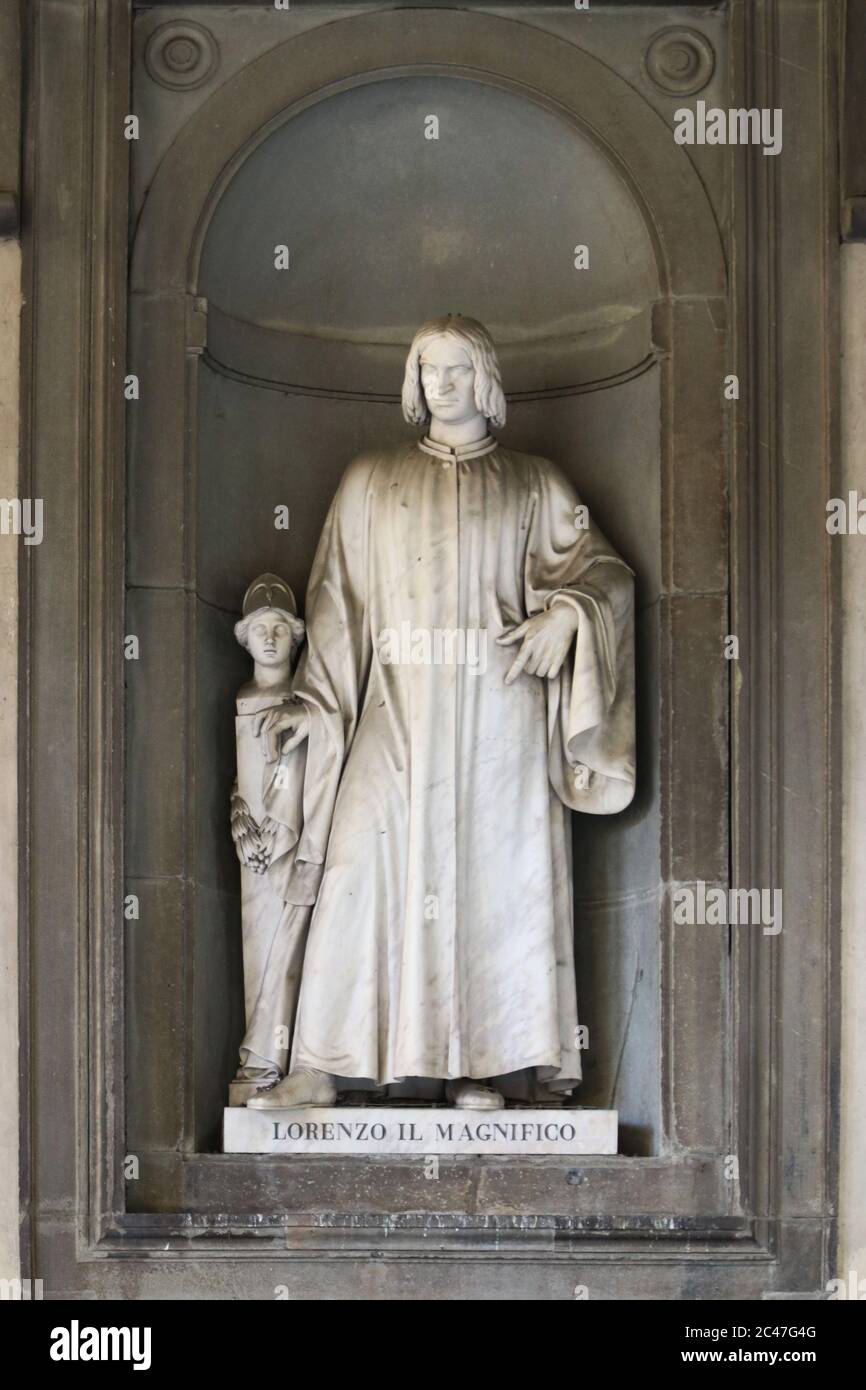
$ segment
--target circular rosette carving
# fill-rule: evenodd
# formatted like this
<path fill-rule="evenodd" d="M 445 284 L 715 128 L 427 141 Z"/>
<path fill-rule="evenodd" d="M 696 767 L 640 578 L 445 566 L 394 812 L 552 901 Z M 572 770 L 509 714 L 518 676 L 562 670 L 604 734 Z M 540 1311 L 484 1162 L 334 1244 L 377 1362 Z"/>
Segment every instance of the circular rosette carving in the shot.
<path fill-rule="evenodd" d="M 645 57 L 645 69 L 650 79 L 659 90 L 671 95 L 682 96 L 695 94 L 704 88 L 711 79 L 715 66 L 715 54 L 712 46 L 705 36 L 696 30 L 684 27 L 672 27 L 661 31 L 652 39 Z"/>
<path fill-rule="evenodd" d="M 188 90 L 201 86 L 215 72 L 219 59 L 219 48 L 213 36 L 203 25 L 189 21 L 172 21 L 159 26 L 150 36 L 145 49 L 145 64 L 148 72 L 155 82 L 169 89 Z"/>

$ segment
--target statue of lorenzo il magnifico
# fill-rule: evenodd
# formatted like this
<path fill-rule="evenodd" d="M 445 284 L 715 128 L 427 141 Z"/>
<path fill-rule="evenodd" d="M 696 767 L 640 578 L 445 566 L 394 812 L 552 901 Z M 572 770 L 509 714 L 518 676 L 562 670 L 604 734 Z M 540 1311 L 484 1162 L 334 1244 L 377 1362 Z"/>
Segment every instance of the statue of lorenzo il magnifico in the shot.
<path fill-rule="evenodd" d="M 292 852 L 282 856 L 278 891 L 288 911 L 306 905 L 309 917 L 286 1076 L 247 1100 L 255 1110 L 331 1104 L 346 1081 L 380 1087 L 408 1078 L 443 1078 L 451 1104 L 478 1110 L 503 1106 L 502 1079 L 520 1071 L 532 1075 L 536 1096 L 571 1093 L 581 1075 L 574 959 L 570 811 L 608 815 L 626 808 L 634 793 L 633 577 L 553 462 L 502 447 L 496 436 L 506 417 L 496 349 L 482 324 L 453 314 L 422 325 L 410 346 L 403 389 L 403 415 L 425 433 L 397 447 L 367 450 L 346 469 L 325 522 L 311 573 L 305 610 L 306 642 L 290 683 L 290 697 L 255 713 L 253 727 L 267 765 L 261 809 L 273 825 L 294 827 Z"/>

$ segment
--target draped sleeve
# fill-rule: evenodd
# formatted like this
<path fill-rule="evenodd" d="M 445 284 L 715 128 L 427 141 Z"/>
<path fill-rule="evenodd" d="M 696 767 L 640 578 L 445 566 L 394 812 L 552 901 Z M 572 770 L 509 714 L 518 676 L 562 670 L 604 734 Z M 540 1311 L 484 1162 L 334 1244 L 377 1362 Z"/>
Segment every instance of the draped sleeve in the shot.
<path fill-rule="evenodd" d="M 633 572 L 601 534 L 591 517 L 585 527 L 577 494 L 563 474 L 547 460 L 535 458 L 524 578 L 526 615 L 531 617 L 562 601 L 571 605 L 580 616 L 572 648 L 557 678 L 546 682 L 550 781 L 563 802 L 573 809 L 598 814 L 618 813 L 632 801 L 635 784 L 634 621 Z"/>
<path fill-rule="evenodd" d="M 290 880 L 282 892 L 286 901 L 303 904 L 314 903 L 323 870 L 326 849 L 341 773 L 357 726 L 369 673 L 372 650 L 367 612 L 367 552 L 370 488 L 376 458 L 366 455 L 354 460 L 344 473 L 325 520 L 310 575 L 305 612 L 306 644 L 292 682 L 293 696 L 307 707 L 311 719 L 305 759 L 292 759 L 291 753 L 284 758 L 285 773 L 276 773 L 264 797 L 266 809 L 281 795 L 277 784 L 303 773 L 302 828 Z"/>

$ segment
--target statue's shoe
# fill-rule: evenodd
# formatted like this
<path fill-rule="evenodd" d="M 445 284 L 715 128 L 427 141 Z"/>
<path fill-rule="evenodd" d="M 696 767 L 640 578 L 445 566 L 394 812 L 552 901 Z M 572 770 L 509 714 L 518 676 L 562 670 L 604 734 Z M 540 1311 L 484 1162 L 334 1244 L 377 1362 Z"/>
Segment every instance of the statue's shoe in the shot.
<path fill-rule="evenodd" d="M 446 1096 L 450 1103 L 458 1108 L 478 1110 L 493 1110 L 504 1108 L 505 1103 L 502 1094 L 493 1088 L 470 1079 L 461 1079 L 446 1083 Z"/>
<path fill-rule="evenodd" d="M 337 1089 L 332 1075 L 309 1068 L 300 1068 L 291 1072 L 273 1087 L 259 1091 L 247 1100 L 247 1108 L 262 1110 L 294 1108 L 306 1106 L 322 1106 L 333 1105 L 337 1096 Z"/>

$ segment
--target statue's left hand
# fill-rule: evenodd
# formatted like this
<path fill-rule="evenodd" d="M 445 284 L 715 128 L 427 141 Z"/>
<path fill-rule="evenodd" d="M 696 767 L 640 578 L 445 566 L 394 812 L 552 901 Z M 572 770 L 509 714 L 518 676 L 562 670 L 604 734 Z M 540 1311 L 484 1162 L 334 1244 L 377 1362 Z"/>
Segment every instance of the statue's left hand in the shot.
<path fill-rule="evenodd" d="M 558 675 L 570 648 L 579 624 L 579 612 L 569 602 L 552 603 L 549 609 L 525 621 L 515 628 L 496 639 L 498 645 L 509 645 L 522 639 L 522 644 L 516 658 L 505 677 L 505 684 L 511 684 L 523 670 L 530 674 L 553 679 Z"/>

